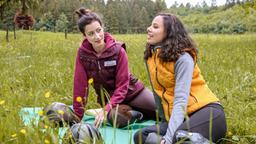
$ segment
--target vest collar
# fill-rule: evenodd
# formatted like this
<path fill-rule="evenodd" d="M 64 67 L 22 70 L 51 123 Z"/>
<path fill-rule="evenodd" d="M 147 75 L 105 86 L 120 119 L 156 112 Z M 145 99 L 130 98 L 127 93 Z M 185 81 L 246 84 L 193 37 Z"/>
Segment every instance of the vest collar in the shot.
<path fill-rule="evenodd" d="M 151 50 L 152 52 L 156 52 L 158 50 L 156 49 L 161 49 L 162 47 L 162 45 L 154 45 L 156 46 L 151 46 Z"/>

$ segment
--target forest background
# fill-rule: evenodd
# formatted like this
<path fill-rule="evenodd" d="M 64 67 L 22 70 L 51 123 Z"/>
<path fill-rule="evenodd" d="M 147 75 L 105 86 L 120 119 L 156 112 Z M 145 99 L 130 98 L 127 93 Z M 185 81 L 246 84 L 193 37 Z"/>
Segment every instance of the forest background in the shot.
<path fill-rule="evenodd" d="M 24 0 L 1 0 L 0 5 L 0 23 L 1 29 L 14 29 L 14 16 L 21 13 L 23 15 L 31 15 L 34 20 L 34 24 L 31 29 L 38 31 L 64 32 L 71 33 L 78 32 L 76 25 L 76 18 L 74 14 L 75 10 L 82 6 L 92 10 L 101 14 L 105 23 L 106 30 L 112 33 L 117 33 L 121 34 L 128 33 L 145 33 L 145 28 L 148 26 L 155 15 L 160 12 L 170 12 L 178 15 L 183 21 L 190 32 L 195 33 L 208 33 L 227 34 L 236 33 L 241 34 L 247 32 L 256 32 L 256 11 L 255 0 L 226 0 L 225 5 L 219 6 L 216 5 L 216 0 L 212 0 L 211 5 L 209 5 L 204 1 L 195 5 L 189 3 L 183 4 L 184 3 L 178 4 L 176 0 L 168 9 L 165 1 L 161 0 L 109 0 L 105 3 L 104 0 Z"/>

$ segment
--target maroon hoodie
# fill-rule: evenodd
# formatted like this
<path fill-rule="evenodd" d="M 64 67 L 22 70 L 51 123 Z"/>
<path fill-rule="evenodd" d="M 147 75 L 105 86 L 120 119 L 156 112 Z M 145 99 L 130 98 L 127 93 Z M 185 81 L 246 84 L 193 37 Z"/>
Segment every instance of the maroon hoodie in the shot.
<path fill-rule="evenodd" d="M 78 50 L 76 60 L 74 78 L 73 101 L 73 106 L 75 113 L 80 119 L 83 117 L 85 104 L 87 103 L 88 91 L 88 80 L 93 77 L 93 86 L 98 96 L 97 99 L 99 103 L 103 106 L 105 102 L 105 108 L 108 113 L 111 108 L 115 107 L 117 104 L 124 103 L 128 102 L 138 95 L 144 87 L 142 83 L 135 78 L 129 71 L 128 64 L 128 59 L 125 50 L 120 43 L 118 43 L 112 38 L 110 34 L 105 33 L 104 37 L 105 43 L 105 48 L 100 56 L 97 56 L 97 54 L 90 43 L 85 39 Z M 110 101 L 107 100 L 106 96 L 106 92 L 103 92 L 104 96 L 103 95 L 104 101 L 103 103 L 101 95 L 102 93 L 105 89 L 110 97 Z M 82 102 L 77 102 L 77 97 L 82 97 Z"/>

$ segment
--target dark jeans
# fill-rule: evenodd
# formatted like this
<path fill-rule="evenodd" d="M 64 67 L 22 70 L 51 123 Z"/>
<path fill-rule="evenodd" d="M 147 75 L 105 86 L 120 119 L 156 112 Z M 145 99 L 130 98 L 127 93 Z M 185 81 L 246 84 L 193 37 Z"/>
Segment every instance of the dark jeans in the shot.
<path fill-rule="evenodd" d="M 219 142 L 220 139 L 225 137 L 226 131 L 226 120 L 223 108 L 220 104 L 212 103 L 207 105 L 199 110 L 189 115 L 189 120 L 185 121 L 180 125 L 176 131 L 176 132 L 179 130 L 183 130 L 191 132 L 199 133 L 203 136 L 208 139 L 210 139 L 209 131 L 210 125 L 211 124 L 212 124 L 211 129 L 211 140 L 216 143 Z M 144 144 L 146 140 L 149 133 L 158 133 L 162 136 L 164 136 L 166 132 L 168 126 L 168 122 L 163 122 L 159 124 L 160 128 L 158 132 L 157 129 L 156 125 L 151 126 L 147 127 L 144 128 L 135 133 L 134 138 L 134 140 L 135 144 Z M 175 143 L 176 142 L 175 135 L 174 135 L 173 139 L 173 143 Z"/>

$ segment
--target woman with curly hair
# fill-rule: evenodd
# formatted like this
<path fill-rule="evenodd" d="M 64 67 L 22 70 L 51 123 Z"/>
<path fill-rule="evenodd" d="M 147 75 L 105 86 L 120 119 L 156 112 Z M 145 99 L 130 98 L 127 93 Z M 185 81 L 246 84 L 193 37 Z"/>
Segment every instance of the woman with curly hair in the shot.
<path fill-rule="evenodd" d="M 222 105 L 220 104 L 219 100 L 208 87 L 200 72 L 200 70 L 197 64 L 197 50 L 194 42 L 185 29 L 181 21 L 174 14 L 161 13 L 154 18 L 151 25 L 147 29 L 148 36 L 146 49 L 144 55 L 148 72 L 156 102 L 159 115 L 161 119 L 159 124 L 143 128 L 134 135 L 134 142 L 137 143 L 160 143 L 159 142 L 168 144 L 175 143 L 180 140 L 189 141 L 193 143 L 218 142 L 221 138 L 225 137 L 226 129 L 226 120 Z"/>

